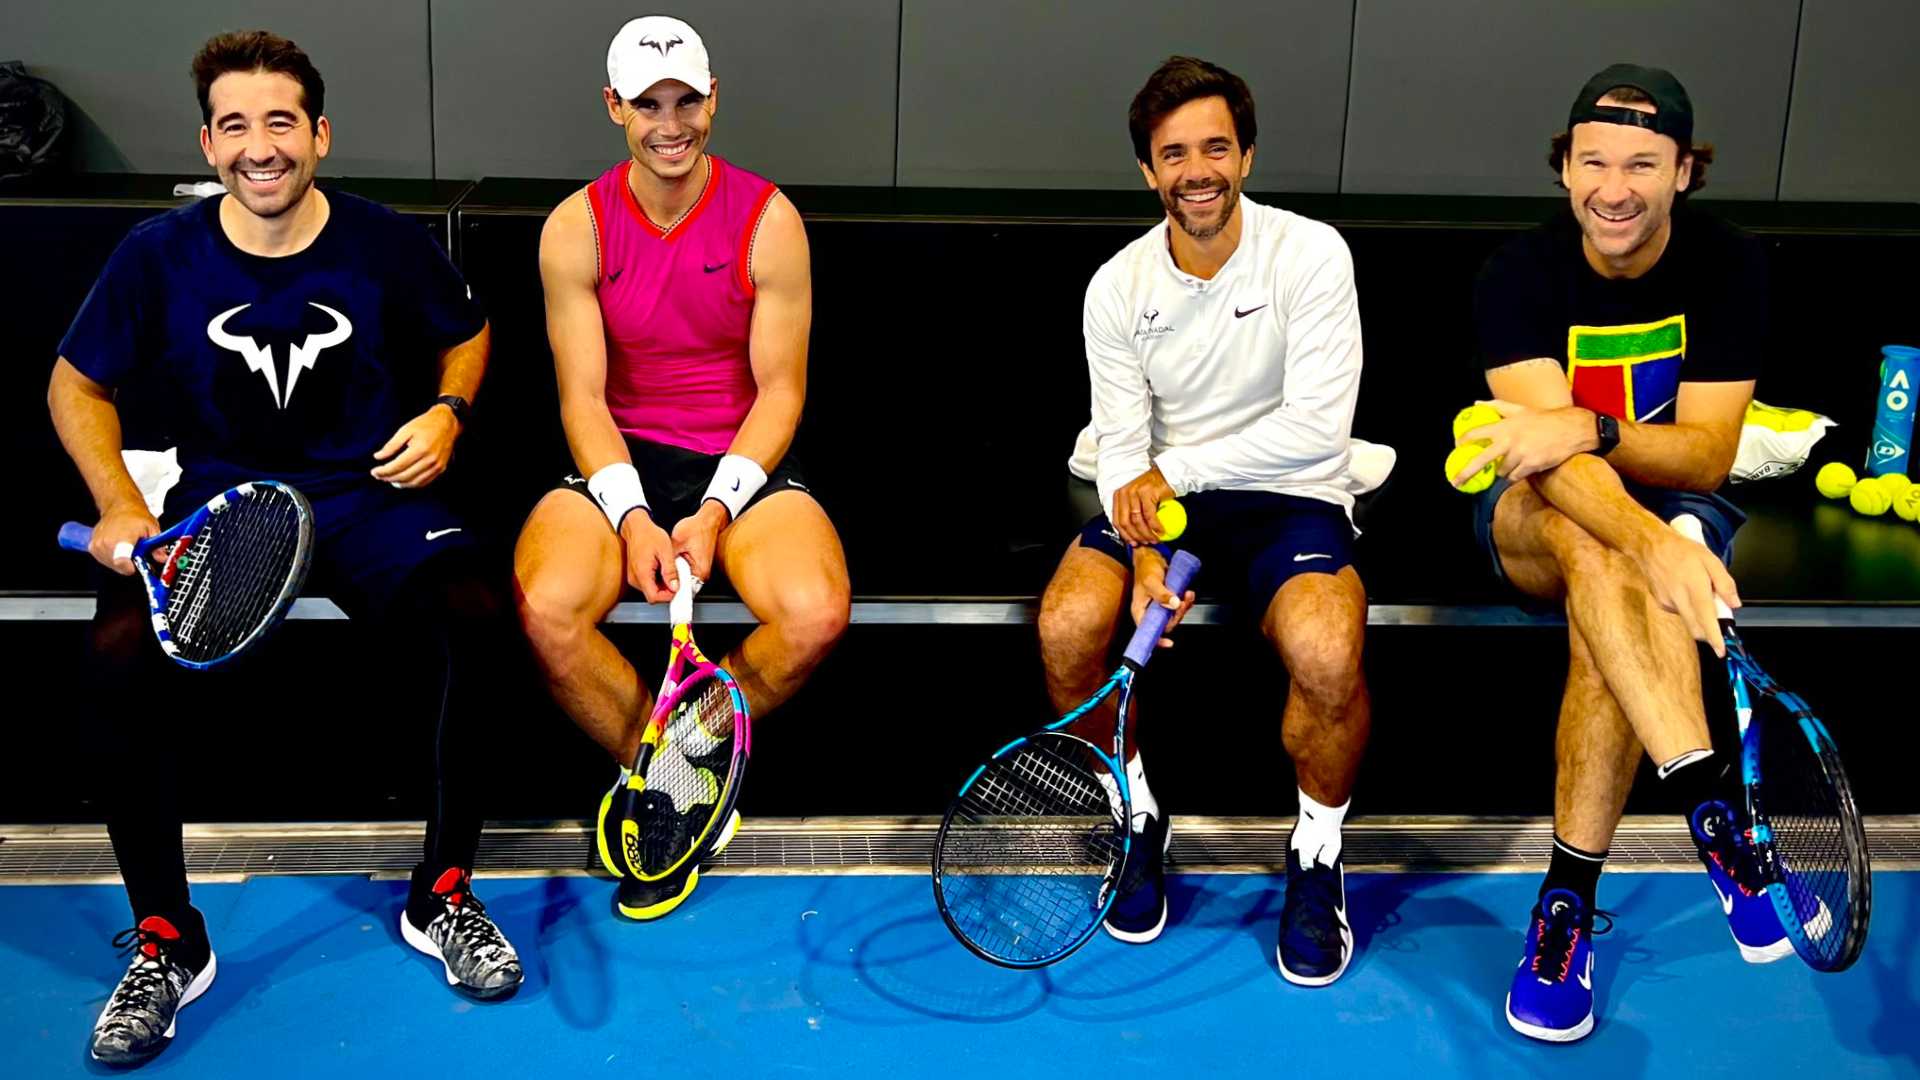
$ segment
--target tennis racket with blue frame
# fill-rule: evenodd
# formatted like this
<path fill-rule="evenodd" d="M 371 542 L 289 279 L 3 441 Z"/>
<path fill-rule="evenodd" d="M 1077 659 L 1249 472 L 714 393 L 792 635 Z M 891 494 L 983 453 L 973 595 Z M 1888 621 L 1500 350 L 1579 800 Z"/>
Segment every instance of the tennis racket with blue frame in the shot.
<path fill-rule="evenodd" d="M 1745 804 L 1739 824 L 1755 853 L 1761 881 L 1796 952 L 1814 970 L 1836 973 L 1852 965 L 1864 949 L 1871 913 L 1871 863 L 1864 828 L 1845 769 L 1829 731 L 1803 699 L 1779 686 L 1753 657 L 1736 630 L 1731 610 L 1715 599 L 1726 651 L 1725 665 L 1738 725 Z M 1703 541 L 1700 523 L 1693 515 L 1680 515 L 1671 525 L 1690 539 Z"/>
<path fill-rule="evenodd" d="M 965 781 L 942 820 L 932 860 L 932 886 L 942 919 L 963 945 L 983 959 L 1010 968 L 1041 968 L 1065 958 L 1089 941 L 1113 904 L 1131 852 L 1132 806 L 1124 762 L 1125 732 L 1136 680 L 1162 638 L 1173 611 L 1153 602 L 1132 637 L 1119 666 L 1092 696 L 1041 730 L 1001 747 Z M 1110 698 L 1118 698 L 1111 754 L 1067 729 Z M 1186 593 L 1201 563 L 1184 550 L 1171 556 L 1165 586 L 1177 597 Z"/>
<path fill-rule="evenodd" d="M 154 632 L 165 654 L 187 669 L 208 669 L 231 660 L 264 639 L 286 613 L 305 580 L 313 548 L 313 516 L 307 500 L 296 489 L 276 481 L 259 480 L 239 485 L 215 496 L 173 526 L 122 551 L 134 564 L 147 592 Z M 65 549 L 88 552 L 93 528 L 70 521 L 59 530 L 58 543 Z"/>

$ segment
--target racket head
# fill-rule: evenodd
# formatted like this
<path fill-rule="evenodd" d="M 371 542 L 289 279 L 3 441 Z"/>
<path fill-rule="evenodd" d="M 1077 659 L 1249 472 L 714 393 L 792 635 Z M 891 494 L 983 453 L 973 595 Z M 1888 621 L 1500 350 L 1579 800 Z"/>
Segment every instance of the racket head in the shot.
<path fill-rule="evenodd" d="M 1799 697 L 1778 688 L 1736 640 L 1729 642 L 1729 672 L 1747 683 L 1752 712 L 1742 737 L 1742 769 L 1752 841 L 1776 912 L 1796 952 L 1814 970 L 1836 973 L 1854 964 L 1864 947 L 1871 915 L 1871 865 L 1864 827 L 1840 756 L 1828 730 Z"/>
<path fill-rule="evenodd" d="M 622 799 L 620 817 L 622 861 L 627 875 L 648 882 L 669 878 L 708 855 L 736 808 L 750 752 L 751 722 L 744 696 L 732 676 L 700 653 L 686 625 L 675 628 L 675 649 L 663 690 L 642 737 L 642 746 Z"/>
<path fill-rule="evenodd" d="M 147 590 L 154 631 L 164 652 L 175 662 L 191 669 L 207 669 L 232 660 L 264 639 L 286 613 L 307 578 L 313 547 L 313 515 L 308 501 L 298 490 L 274 480 L 247 482 L 216 495 L 173 526 L 135 546 L 132 558 Z"/>
<path fill-rule="evenodd" d="M 943 818 L 934 848 L 932 878 L 936 904 L 948 928 L 965 947 L 985 960 L 1010 968 L 1039 968 L 1066 958 L 1089 940 L 1111 907 L 1131 848 L 1131 805 L 1124 768 L 1106 751 L 1067 731 L 1048 728 L 1004 746 L 969 777 Z"/>

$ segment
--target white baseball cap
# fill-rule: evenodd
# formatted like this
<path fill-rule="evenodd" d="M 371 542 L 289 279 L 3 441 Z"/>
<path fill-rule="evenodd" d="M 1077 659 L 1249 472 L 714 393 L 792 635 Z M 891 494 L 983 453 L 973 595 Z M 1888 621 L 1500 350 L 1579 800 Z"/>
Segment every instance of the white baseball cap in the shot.
<path fill-rule="evenodd" d="M 710 93 L 712 82 L 708 53 L 699 35 L 684 21 L 665 15 L 650 15 L 631 20 L 618 31 L 610 44 L 607 61 L 609 84 L 621 98 L 630 100 L 638 97 L 649 87 L 665 78 L 681 81 L 702 95 Z"/>

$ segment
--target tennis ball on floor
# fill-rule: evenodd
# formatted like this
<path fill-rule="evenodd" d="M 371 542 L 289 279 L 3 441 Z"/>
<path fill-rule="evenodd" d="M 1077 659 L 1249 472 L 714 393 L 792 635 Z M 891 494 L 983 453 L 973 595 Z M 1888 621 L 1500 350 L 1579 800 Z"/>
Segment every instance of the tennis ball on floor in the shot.
<path fill-rule="evenodd" d="M 1900 495 L 1894 498 L 1892 509 L 1897 516 L 1906 521 L 1920 521 L 1920 484 L 1910 484 Z"/>
<path fill-rule="evenodd" d="M 1181 503 L 1173 498 L 1159 502 L 1156 513 L 1160 527 L 1160 540 L 1166 542 L 1178 539 L 1187 527 L 1187 514 Z"/>
<path fill-rule="evenodd" d="M 1821 467 L 1816 476 L 1816 487 L 1823 496 L 1833 499 L 1845 498 L 1856 484 L 1855 474 L 1849 466 L 1839 462 L 1831 462 Z"/>
<path fill-rule="evenodd" d="M 1500 421 L 1503 417 L 1493 407 L 1481 404 L 1475 404 L 1458 411 L 1452 423 L 1453 437 L 1457 440 L 1469 431 Z"/>
<path fill-rule="evenodd" d="M 1484 441 L 1475 441 L 1455 448 L 1446 459 L 1446 477 L 1451 486 L 1455 477 L 1490 444 Z M 1496 476 L 1495 463 L 1490 462 L 1456 489 L 1467 494 L 1475 494 L 1490 488 Z"/>
<path fill-rule="evenodd" d="M 1873 516 L 1884 514 L 1891 507 L 1892 497 L 1878 478 L 1868 478 L 1856 482 L 1849 493 L 1850 503 L 1854 510 L 1862 514 Z"/>
<path fill-rule="evenodd" d="M 1913 482 L 1903 473 L 1889 473 L 1880 475 L 1876 478 L 1886 491 L 1893 502 L 1897 504 L 1901 497 L 1907 490 L 1913 486 Z"/>

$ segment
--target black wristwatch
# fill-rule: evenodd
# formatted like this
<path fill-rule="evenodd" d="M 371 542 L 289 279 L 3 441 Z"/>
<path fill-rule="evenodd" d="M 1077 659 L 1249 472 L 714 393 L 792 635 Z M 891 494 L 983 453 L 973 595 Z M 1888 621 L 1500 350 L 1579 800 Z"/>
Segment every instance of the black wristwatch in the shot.
<path fill-rule="evenodd" d="M 471 406 L 467 399 L 458 395 L 447 394 L 437 397 L 435 403 L 447 406 L 453 413 L 458 421 L 464 426 L 467 422 Z"/>
<path fill-rule="evenodd" d="M 1598 446 L 1593 453 L 1603 457 L 1611 453 L 1620 443 L 1620 430 L 1618 421 L 1615 417 L 1595 411 Z"/>

